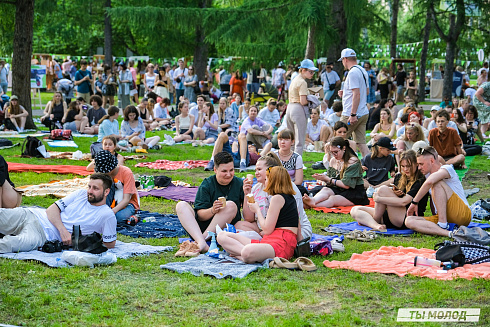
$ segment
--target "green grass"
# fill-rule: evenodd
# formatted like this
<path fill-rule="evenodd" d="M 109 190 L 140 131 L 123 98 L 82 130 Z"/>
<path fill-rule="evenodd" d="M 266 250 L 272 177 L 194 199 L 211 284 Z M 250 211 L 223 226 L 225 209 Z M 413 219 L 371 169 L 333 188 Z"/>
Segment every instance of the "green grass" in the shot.
<path fill-rule="evenodd" d="M 383 237 L 369 243 L 345 240 L 346 253 L 334 253 L 327 258 L 318 255 L 311 258 L 320 269 L 311 273 L 297 271 L 263 270 L 253 273 L 241 280 L 219 280 L 209 277 L 195 277 L 189 274 L 181 274 L 159 269 L 160 264 L 185 260 L 173 257 L 173 252 L 121 260 L 112 265 L 90 269 L 86 268 L 54 269 L 39 263 L 0 259 L 0 323 L 28 326 L 282 326 L 400 326 L 396 319 L 398 308 L 462 308 L 481 307 L 480 325 L 490 325 L 490 282 L 483 279 L 442 281 L 410 276 L 400 277 L 375 273 L 364 274 L 345 270 L 326 269 L 322 264 L 323 260 L 348 260 L 353 253 L 360 253 L 384 246 L 408 246 L 431 248 L 445 238 L 415 234 L 409 237 Z M 150 152 L 148 161 L 159 159 L 179 160 L 188 159 L 209 159 L 212 147 L 193 148 L 189 145 L 179 145 Z M 481 191 L 469 199 L 471 203 L 482 197 L 490 197 L 487 178 L 488 160 L 484 157 L 476 157 L 464 182 L 464 187 L 480 187 Z M 197 185 L 211 173 L 201 169 L 170 171 L 160 171 L 134 167 L 137 161 L 128 161 L 128 166 L 137 174 L 165 175 Z M 308 210 L 314 233 L 324 234 L 320 229 L 332 223 L 352 221 L 350 215 L 326 214 Z M 75 177 L 70 175 L 23 173 L 12 173 L 11 178 L 18 185 L 34 184 Z M 37 164 L 56 164 L 85 165 L 88 163 L 69 160 L 20 159 L 20 147 L 1 151 L 7 161 Z M 151 197 L 141 198 L 142 209 L 175 214 L 175 202 Z M 57 199 L 50 197 L 25 197 L 22 205 L 39 205 L 47 207 Z M 135 241 L 145 244 L 178 246 L 177 238 L 161 239 L 139 239 Z M 88 152 L 92 138 L 75 138 L 80 150 Z M 305 153 L 304 160 L 307 166 L 323 157 L 317 153 Z M 310 167 L 305 173 L 305 179 L 310 179 L 314 172 Z M 119 235 L 118 239 L 129 242 L 135 239 Z M 74 151 L 69 148 L 58 151 Z M 433 323 L 428 326 L 441 326 Z"/>

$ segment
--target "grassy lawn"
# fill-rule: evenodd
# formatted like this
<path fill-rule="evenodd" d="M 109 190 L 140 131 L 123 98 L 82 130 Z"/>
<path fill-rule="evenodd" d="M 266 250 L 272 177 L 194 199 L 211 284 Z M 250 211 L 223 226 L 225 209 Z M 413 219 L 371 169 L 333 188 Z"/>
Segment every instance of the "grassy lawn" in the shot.
<path fill-rule="evenodd" d="M 313 273 L 278 270 L 262 270 L 240 280 L 219 280 L 209 277 L 198 277 L 161 270 L 159 266 L 168 262 L 185 260 L 173 257 L 173 252 L 118 260 L 117 264 L 90 269 L 86 268 L 54 269 L 39 263 L 0 259 L 0 324 L 31 326 L 221 326 L 398 326 L 396 319 L 398 308 L 481 308 L 480 325 L 490 325 L 490 281 L 479 279 L 472 280 L 436 281 L 432 279 L 408 276 L 404 277 L 374 273 L 364 274 L 352 271 L 327 269 L 322 264 L 323 260 L 348 260 L 352 254 L 388 246 L 408 246 L 431 248 L 445 238 L 416 235 L 406 237 L 382 237 L 372 242 L 345 241 L 346 253 L 334 253 L 327 258 L 319 256 L 311 257 L 319 269 Z M 180 160 L 189 159 L 209 159 L 212 148 L 179 145 L 150 152 L 148 161 L 159 159 Z M 463 183 L 465 188 L 478 187 L 482 190 L 468 200 L 472 203 L 482 197 L 490 197 L 487 178 L 488 162 L 485 157 L 476 157 Z M 137 174 L 165 175 L 197 185 L 210 174 L 201 169 L 161 172 L 144 168 L 135 168 L 136 161 L 126 163 Z M 352 221 L 350 215 L 326 214 L 310 210 L 307 213 L 311 221 L 314 233 L 325 234 L 320 229 L 333 223 Z M 86 165 L 87 162 L 53 159 L 25 159 L 19 157 L 20 146 L 0 152 L 8 161 L 36 164 L 55 164 Z M 18 186 L 76 177 L 71 175 L 24 173 L 11 173 L 11 178 Z M 149 197 L 141 198 L 142 209 L 175 214 L 175 202 Z M 50 206 L 56 199 L 50 197 L 24 197 L 23 205 Z M 142 244 L 178 246 L 178 238 L 161 239 L 137 239 Z M 75 138 L 80 150 L 88 153 L 92 138 Z M 304 159 L 307 167 L 323 157 L 318 153 L 306 153 Z M 310 179 L 314 172 L 310 167 L 305 173 L 305 179 Z M 120 240 L 131 242 L 133 238 L 118 236 Z M 69 148 L 57 150 L 74 151 Z"/>

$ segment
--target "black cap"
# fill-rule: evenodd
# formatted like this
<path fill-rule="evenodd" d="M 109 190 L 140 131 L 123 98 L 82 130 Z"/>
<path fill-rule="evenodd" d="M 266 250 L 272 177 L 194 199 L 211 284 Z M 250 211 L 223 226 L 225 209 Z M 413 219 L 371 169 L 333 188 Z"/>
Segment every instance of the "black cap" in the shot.
<path fill-rule="evenodd" d="M 396 146 L 395 148 L 390 138 L 386 137 L 382 137 L 373 145 L 375 145 L 386 148 L 393 151 L 396 150 Z"/>

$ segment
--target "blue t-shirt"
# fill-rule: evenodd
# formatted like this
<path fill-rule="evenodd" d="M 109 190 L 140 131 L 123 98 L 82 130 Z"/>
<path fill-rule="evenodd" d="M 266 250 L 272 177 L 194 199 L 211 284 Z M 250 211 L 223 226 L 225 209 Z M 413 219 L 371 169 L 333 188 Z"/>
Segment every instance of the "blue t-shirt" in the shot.
<path fill-rule="evenodd" d="M 89 81 L 85 81 L 83 82 L 77 86 L 77 91 L 80 93 L 89 93 L 90 91 L 90 83 Z M 84 77 L 88 75 L 90 79 L 92 79 L 92 75 L 89 70 L 81 71 L 83 70 L 78 70 L 75 74 L 75 81 L 79 81 L 83 79 Z"/>
<path fill-rule="evenodd" d="M 106 119 L 100 124 L 99 128 L 99 132 L 97 142 L 101 142 L 104 137 L 112 134 L 119 135 L 119 125 L 117 120 L 110 121 L 110 119 Z"/>

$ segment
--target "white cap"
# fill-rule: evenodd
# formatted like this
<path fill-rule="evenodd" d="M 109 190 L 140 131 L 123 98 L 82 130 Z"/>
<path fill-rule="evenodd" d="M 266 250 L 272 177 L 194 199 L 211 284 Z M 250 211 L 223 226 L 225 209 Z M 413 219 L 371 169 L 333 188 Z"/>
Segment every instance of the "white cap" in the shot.
<path fill-rule="evenodd" d="M 432 106 L 432 107 L 430 111 L 438 111 L 442 108 L 440 106 L 436 105 Z"/>
<path fill-rule="evenodd" d="M 337 61 L 341 61 L 344 58 L 354 57 L 358 57 L 357 56 L 354 50 L 349 48 L 344 48 L 341 53 L 341 58 Z"/>

